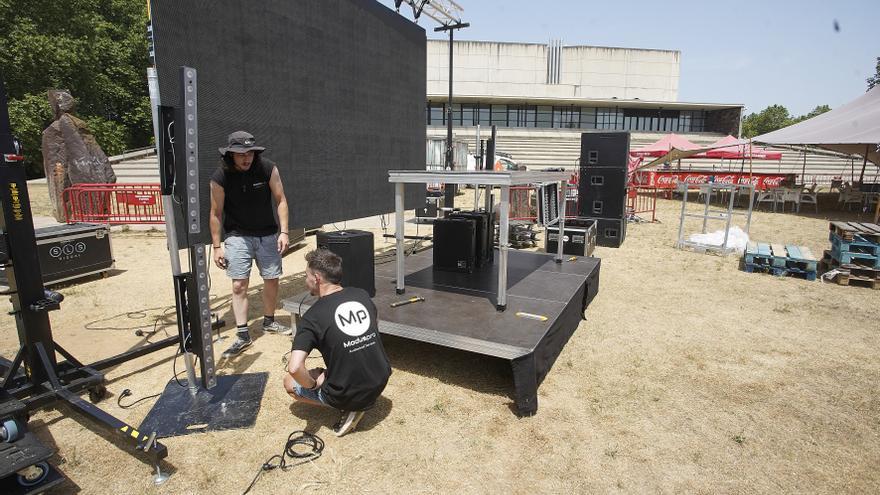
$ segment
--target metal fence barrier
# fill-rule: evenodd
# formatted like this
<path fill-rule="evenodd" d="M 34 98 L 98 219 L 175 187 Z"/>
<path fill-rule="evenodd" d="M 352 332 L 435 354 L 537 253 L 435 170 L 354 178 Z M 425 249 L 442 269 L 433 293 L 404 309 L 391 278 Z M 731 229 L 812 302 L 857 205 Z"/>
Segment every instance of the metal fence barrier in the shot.
<path fill-rule="evenodd" d="M 151 183 L 133 184 L 91 184 L 86 183 L 74 185 L 64 190 L 63 199 L 67 223 L 82 222 L 109 224 L 164 224 L 165 220 L 161 197 L 160 185 Z"/>

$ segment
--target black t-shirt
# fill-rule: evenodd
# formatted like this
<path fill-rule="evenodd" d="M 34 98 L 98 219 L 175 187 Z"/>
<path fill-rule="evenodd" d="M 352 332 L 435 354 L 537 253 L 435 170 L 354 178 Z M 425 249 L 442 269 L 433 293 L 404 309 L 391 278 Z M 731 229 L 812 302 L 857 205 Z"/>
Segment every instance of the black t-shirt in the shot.
<path fill-rule="evenodd" d="M 223 226 L 227 236 L 264 236 L 274 234 L 279 230 L 274 214 L 272 196 L 269 183 L 275 163 L 258 155 L 248 170 L 244 172 L 239 172 L 233 167 L 219 167 L 210 180 L 223 187 L 225 193 Z"/>
<path fill-rule="evenodd" d="M 391 368 L 377 328 L 377 310 L 367 292 L 359 288 L 349 287 L 318 299 L 301 318 L 293 342 L 293 350 L 309 352 L 316 348 L 320 350 L 327 367 L 325 379 L 321 389 L 330 406 L 347 411 L 363 410 L 371 406 L 384 390 L 391 373 Z"/>

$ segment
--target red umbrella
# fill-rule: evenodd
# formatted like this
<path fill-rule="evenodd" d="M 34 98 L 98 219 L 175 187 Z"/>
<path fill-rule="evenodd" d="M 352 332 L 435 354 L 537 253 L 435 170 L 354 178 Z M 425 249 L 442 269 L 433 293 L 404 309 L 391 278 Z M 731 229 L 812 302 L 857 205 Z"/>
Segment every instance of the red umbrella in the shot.
<path fill-rule="evenodd" d="M 782 156 L 781 152 L 772 151 L 751 145 L 749 140 L 741 139 L 729 135 L 708 146 L 710 148 L 716 148 L 704 153 L 709 158 L 745 159 L 776 160 L 781 160 Z"/>
<path fill-rule="evenodd" d="M 664 136 L 659 140 L 642 148 L 630 151 L 630 155 L 634 156 L 649 157 L 661 157 L 666 155 L 673 149 L 684 151 L 699 149 L 699 146 L 676 134 L 672 133 Z"/>

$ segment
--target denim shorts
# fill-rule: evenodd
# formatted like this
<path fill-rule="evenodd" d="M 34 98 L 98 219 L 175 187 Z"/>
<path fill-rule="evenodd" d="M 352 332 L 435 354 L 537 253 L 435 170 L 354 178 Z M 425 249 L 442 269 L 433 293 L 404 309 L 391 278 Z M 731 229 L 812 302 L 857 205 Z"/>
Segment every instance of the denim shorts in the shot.
<path fill-rule="evenodd" d="M 228 264 L 226 272 L 229 277 L 236 280 L 249 278 L 253 261 L 255 261 L 263 279 L 278 279 L 282 273 L 282 266 L 281 257 L 277 247 L 278 233 L 261 237 L 249 236 L 233 236 L 227 237 L 224 243 L 224 254 Z"/>
<path fill-rule="evenodd" d="M 295 392 L 298 396 L 327 405 L 326 399 L 321 389 L 319 388 L 316 390 L 310 390 L 300 386 L 299 384 L 295 384 Z"/>

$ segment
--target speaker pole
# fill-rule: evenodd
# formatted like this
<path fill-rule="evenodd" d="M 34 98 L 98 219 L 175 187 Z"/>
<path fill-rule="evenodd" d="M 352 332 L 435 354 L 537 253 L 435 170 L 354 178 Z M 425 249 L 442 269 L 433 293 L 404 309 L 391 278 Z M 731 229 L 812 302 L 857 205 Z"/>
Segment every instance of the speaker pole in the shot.
<path fill-rule="evenodd" d="M 456 23 L 443 25 L 434 29 L 435 32 L 447 31 L 449 34 L 449 71 L 448 90 L 447 113 L 447 122 L 446 159 L 445 166 L 446 170 L 453 170 L 453 141 L 452 127 L 453 113 L 452 109 L 453 91 L 453 54 L 454 30 L 469 27 L 469 23 L 456 22 Z M 444 193 L 444 206 L 450 208 L 454 207 L 454 200 L 456 188 L 456 184 L 445 184 Z"/>

